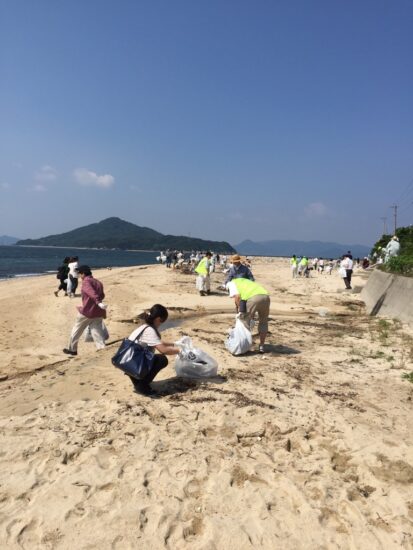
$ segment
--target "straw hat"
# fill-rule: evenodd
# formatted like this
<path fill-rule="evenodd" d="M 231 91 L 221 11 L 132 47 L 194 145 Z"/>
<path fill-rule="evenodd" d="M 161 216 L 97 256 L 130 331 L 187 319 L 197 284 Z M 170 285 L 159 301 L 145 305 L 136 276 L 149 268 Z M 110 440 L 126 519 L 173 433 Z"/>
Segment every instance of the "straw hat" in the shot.
<path fill-rule="evenodd" d="M 231 263 L 240 263 L 241 261 L 241 256 L 237 254 L 231 257 Z"/>

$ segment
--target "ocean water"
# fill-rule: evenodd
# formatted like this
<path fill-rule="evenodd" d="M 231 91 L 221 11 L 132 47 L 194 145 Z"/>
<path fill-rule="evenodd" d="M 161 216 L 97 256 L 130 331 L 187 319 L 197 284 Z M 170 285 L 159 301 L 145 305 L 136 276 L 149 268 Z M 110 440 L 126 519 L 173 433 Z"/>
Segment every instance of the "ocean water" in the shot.
<path fill-rule="evenodd" d="M 86 264 L 92 268 L 117 267 L 124 267 L 142 265 L 155 264 L 158 253 L 154 252 L 88 249 L 44 247 L 0 246 L 0 279 L 23 276 L 32 276 L 55 272 L 66 256 L 79 256 L 79 265 Z"/>

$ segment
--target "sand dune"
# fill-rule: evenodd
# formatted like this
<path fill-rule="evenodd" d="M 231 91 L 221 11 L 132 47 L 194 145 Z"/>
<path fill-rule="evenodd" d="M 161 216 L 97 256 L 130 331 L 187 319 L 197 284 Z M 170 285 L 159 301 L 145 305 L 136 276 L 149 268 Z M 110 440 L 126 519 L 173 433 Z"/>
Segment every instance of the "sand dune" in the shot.
<path fill-rule="evenodd" d="M 164 369 L 154 385 L 163 396 L 155 401 L 132 393 L 131 382 L 109 363 L 117 344 L 96 353 L 92 344 L 81 343 L 78 358 L 67 358 L 62 354 L 80 299 L 55 298 L 53 277 L 1 282 L 0 415 L 0 543 L 2 548 L 47 549 L 193 549 L 197 550 L 286 549 L 390 549 L 413 548 L 413 437 L 411 432 L 413 387 L 400 374 L 412 370 L 413 347 L 411 330 L 402 324 L 367 317 L 357 294 L 344 294 L 339 276 L 317 276 L 308 280 L 291 280 L 287 261 L 257 259 L 252 267 L 257 278 L 272 294 L 269 347 L 264 356 L 253 352 L 238 358 L 230 356 L 222 344 L 234 318 L 232 301 L 217 289 L 223 275 L 213 274 L 213 296 L 200 298 L 195 291 L 194 278 L 156 266 L 95 272 L 105 286 L 109 309 L 108 326 L 112 341 L 127 335 L 135 326 L 130 321 L 144 308 L 158 301 L 171 309 L 173 321 L 164 334 L 169 341 L 186 334 L 219 361 L 219 377 L 205 383 L 175 378 L 172 364 Z M 355 275 L 355 287 L 364 285 L 365 276 Z"/>

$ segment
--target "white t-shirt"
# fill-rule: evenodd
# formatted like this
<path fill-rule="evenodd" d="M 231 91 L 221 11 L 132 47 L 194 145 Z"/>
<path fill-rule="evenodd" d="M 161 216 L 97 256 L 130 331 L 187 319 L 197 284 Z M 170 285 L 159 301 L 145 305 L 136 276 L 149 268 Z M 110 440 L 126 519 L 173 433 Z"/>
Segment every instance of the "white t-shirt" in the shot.
<path fill-rule="evenodd" d="M 231 298 L 237 295 L 239 295 L 239 292 L 236 285 L 233 281 L 231 281 L 227 284 L 227 288 L 229 292 L 229 295 Z"/>
<path fill-rule="evenodd" d="M 341 261 L 340 267 L 344 267 L 346 270 L 350 270 L 353 269 L 353 260 L 347 257 Z"/>
<path fill-rule="evenodd" d="M 73 278 L 78 278 L 79 275 L 78 274 L 77 270 L 78 266 L 78 262 L 77 261 L 75 262 L 68 263 L 69 273 Z"/>
<path fill-rule="evenodd" d="M 156 332 L 155 329 L 150 326 L 145 324 L 140 326 L 131 333 L 128 339 L 134 341 L 138 337 L 137 342 L 141 344 L 145 344 L 149 347 L 154 347 L 162 343 L 161 339 Z M 140 333 L 143 336 L 139 337 Z"/>

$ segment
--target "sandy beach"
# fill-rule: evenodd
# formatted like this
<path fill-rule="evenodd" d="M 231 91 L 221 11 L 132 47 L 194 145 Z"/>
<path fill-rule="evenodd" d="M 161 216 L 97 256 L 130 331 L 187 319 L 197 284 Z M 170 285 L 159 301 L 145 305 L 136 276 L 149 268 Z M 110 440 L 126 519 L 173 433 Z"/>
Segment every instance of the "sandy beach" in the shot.
<path fill-rule="evenodd" d="M 256 279 L 271 292 L 271 312 L 266 353 L 232 357 L 225 349 L 224 340 L 234 321 L 234 303 L 219 287 L 224 275 L 212 274 L 212 296 L 200 297 L 195 289 L 195 277 L 156 266 L 99 270 L 93 274 L 105 284 L 110 342 L 127 336 L 135 326 L 133 319 L 145 308 L 159 302 L 169 308 L 171 316 L 163 336 L 171 342 L 186 334 L 219 362 L 219 378 L 203 382 L 176 378 L 172 359 L 153 384 L 163 396 L 155 400 L 133 393 L 131 382 L 110 364 L 118 343 L 96 353 L 94 345 L 81 341 L 77 358 L 63 355 L 80 300 L 54 296 L 57 280 L 52 276 L 11 280 L 0 282 L 0 547 L 10 549 L 192 549 L 197 550 L 292 549 L 413 549 L 413 385 L 400 376 L 413 369 L 413 329 L 400 323 L 367 316 L 358 292 L 366 282 L 367 274 L 355 272 L 353 293 L 346 293 L 339 275 L 316 275 L 308 279 L 292 279 L 287 259 L 254 259 L 252 267 Z"/>

